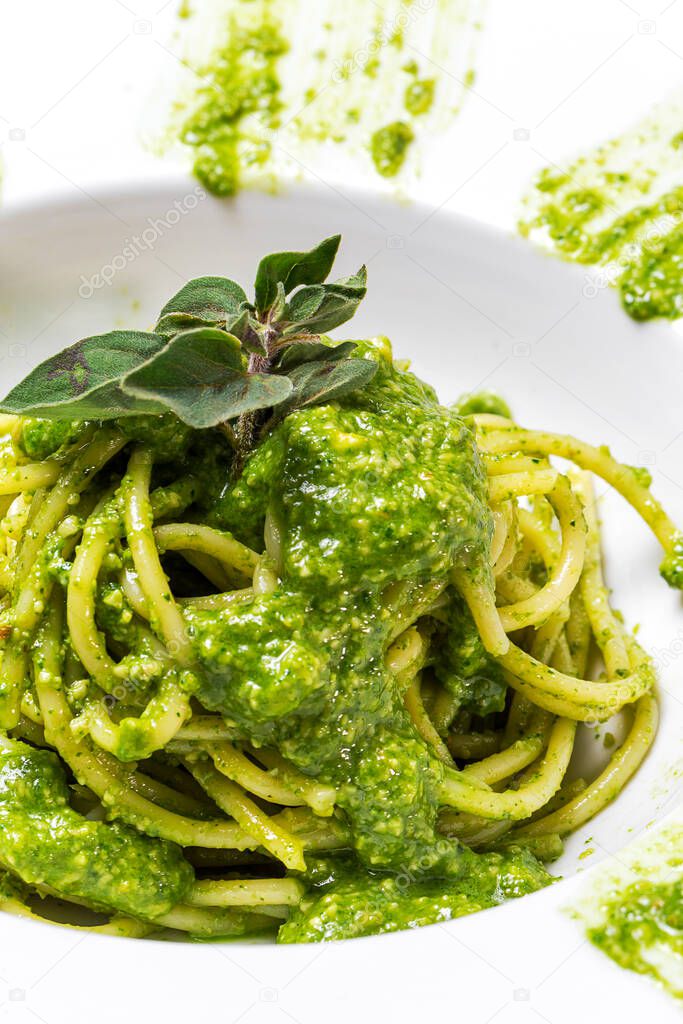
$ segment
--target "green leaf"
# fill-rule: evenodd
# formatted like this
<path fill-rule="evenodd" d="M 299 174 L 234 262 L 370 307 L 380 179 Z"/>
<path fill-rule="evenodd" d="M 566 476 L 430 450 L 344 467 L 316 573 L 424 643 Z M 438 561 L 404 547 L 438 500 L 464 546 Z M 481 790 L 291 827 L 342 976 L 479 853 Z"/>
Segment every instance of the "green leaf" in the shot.
<path fill-rule="evenodd" d="M 233 335 L 243 342 L 246 341 L 249 334 L 252 320 L 248 309 L 244 308 L 240 314 L 231 319 L 226 322 L 225 330 Z M 254 324 L 258 323 L 256 320 Z"/>
<path fill-rule="evenodd" d="M 285 288 L 283 282 L 279 281 L 276 288 L 276 296 L 270 308 L 268 318 L 269 322 L 278 322 L 284 315 L 287 305 Z"/>
<path fill-rule="evenodd" d="M 333 265 L 341 239 L 341 235 L 334 235 L 324 240 L 312 250 L 305 252 L 284 252 L 271 254 L 263 258 L 258 266 L 255 285 L 255 303 L 257 312 L 261 315 L 268 311 L 276 300 L 278 283 L 282 283 L 286 295 L 301 285 L 314 285 L 323 282 L 329 274 Z"/>
<path fill-rule="evenodd" d="M 164 314 L 159 320 L 155 327 L 155 333 L 164 335 L 168 340 L 176 334 L 192 329 L 209 326 L 218 326 L 228 332 L 233 334 L 243 340 L 242 335 L 247 333 L 248 326 L 252 323 L 252 318 L 249 309 L 245 308 L 237 314 L 225 314 L 223 319 L 211 321 L 197 315 L 186 313 L 172 313 Z M 253 320 L 255 326 L 259 326 L 258 321 Z"/>
<path fill-rule="evenodd" d="M 353 341 L 345 341 L 336 345 L 328 344 L 318 341 L 317 337 L 309 340 L 294 341 L 284 347 L 275 365 L 279 371 L 288 372 L 295 367 L 304 363 L 320 361 L 337 361 L 350 355 L 357 348 L 357 343 Z"/>
<path fill-rule="evenodd" d="M 291 394 L 292 384 L 286 377 L 261 374 L 247 374 L 244 366 L 239 338 L 221 331 L 209 328 L 201 328 L 177 334 L 161 352 L 126 377 L 124 384 L 126 392 L 136 397 L 158 402 L 175 413 L 182 421 L 197 429 L 209 428 L 240 415 L 280 403 Z"/>
<path fill-rule="evenodd" d="M 160 324 L 170 314 L 184 314 L 201 322 L 214 324 L 223 323 L 238 316 L 244 308 L 249 306 L 246 294 L 238 284 L 230 279 L 218 277 L 199 277 L 188 282 L 162 309 L 159 318 Z"/>
<path fill-rule="evenodd" d="M 351 319 L 356 311 L 367 290 L 367 275 L 365 267 L 361 267 L 357 274 L 330 284 L 323 284 L 304 287 L 294 294 L 287 307 L 284 319 L 286 323 L 282 333 L 284 338 L 301 334 L 317 334 L 329 331 Z"/>
<path fill-rule="evenodd" d="M 114 331 L 107 334 L 85 338 L 40 364 L 9 393 L 0 405 L 2 411 L 22 415 L 29 415 L 53 419 L 93 419 L 102 420 L 143 413 L 165 412 L 163 405 L 150 398 L 144 400 L 125 393 L 121 386 L 122 378 L 160 351 L 167 343 L 167 339 L 158 334 L 133 331 Z"/>
<path fill-rule="evenodd" d="M 140 414 L 161 414 L 171 410 L 189 425 L 202 429 L 241 416 L 239 467 L 267 418 L 253 414 L 270 407 L 280 410 L 337 398 L 372 378 L 377 366 L 371 362 L 347 358 L 354 352 L 356 342 L 330 343 L 319 335 L 351 318 L 366 291 L 365 267 L 354 276 L 326 284 L 341 238 L 335 234 L 308 252 L 281 252 L 264 257 L 257 270 L 255 306 L 236 282 L 220 277 L 200 277 L 189 282 L 163 307 L 155 332 L 118 331 L 86 338 L 40 365 L 0 403 L 3 411 L 59 420 L 108 419 Z"/>
<path fill-rule="evenodd" d="M 340 398 L 366 384 L 373 378 L 378 368 L 378 364 L 371 360 L 355 358 L 351 358 L 338 361 L 313 362 L 303 364 L 293 369 L 289 375 L 293 388 L 292 393 L 285 403 L 284 412 L 296 408 L 330 402 Z"/>
<path fill-rule="evenodd" d="M 171 313 L 162 315 L 155 326 L 155 333 L 160 334 L 165 336 L 167 340 L 176 334 L 192 328 L 206 326 L 207 321 L 200 317 L 191 314 L 183 313 Z"/>

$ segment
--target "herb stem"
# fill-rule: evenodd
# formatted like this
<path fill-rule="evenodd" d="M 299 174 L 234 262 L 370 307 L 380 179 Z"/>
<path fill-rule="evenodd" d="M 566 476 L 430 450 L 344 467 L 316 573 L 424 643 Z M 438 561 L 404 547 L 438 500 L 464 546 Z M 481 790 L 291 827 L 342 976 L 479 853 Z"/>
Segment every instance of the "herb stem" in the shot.
<path fill-rule="evenodd" d="M 239 416 L 234 432 L 236 443 L 233 465 L 233 476 L 236 480 L 241 474 L 248 455 L 254 446 L 263 414 L 260 409 L 243 413 Z M 255 352 L 250 354 L 248 361 L 247 370 L 248 374 L 267 373 L 271 370 L 271 359 L 265 354 Z"/>

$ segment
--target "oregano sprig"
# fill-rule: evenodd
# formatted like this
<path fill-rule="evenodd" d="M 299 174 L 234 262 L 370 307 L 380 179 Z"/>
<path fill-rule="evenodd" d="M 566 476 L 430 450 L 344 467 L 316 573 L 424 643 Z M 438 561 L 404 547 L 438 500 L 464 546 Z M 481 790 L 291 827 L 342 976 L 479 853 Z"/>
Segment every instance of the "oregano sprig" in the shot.
<path fill-rule="evenodd" d="M 366 384 L 376 372 L 376 362 L 353 357 L 355 342 L 334 343 L 320 336 L 350 320 L 366 293 L 366 267 L 349 277 L 327 283 L 341 239 L 335 234 L 307 252 L 277 252 L 264 257 L 257 268 L 253 303 L 238 283 L 221 277 L 200 277 L 189 282 L 164 305 L 153 332 L 121 331 L 85 338 L 40 364 L 0 402 L 0 411 L 56 419 L 114 419 L 125 416 L 171 412 L 188 425 L 200 429 L 230 424 L 229 435 L 240 440 L 239 462 L 253 443 L 261 424 L 274 421 L 298 407 L 334 400 Z"/>

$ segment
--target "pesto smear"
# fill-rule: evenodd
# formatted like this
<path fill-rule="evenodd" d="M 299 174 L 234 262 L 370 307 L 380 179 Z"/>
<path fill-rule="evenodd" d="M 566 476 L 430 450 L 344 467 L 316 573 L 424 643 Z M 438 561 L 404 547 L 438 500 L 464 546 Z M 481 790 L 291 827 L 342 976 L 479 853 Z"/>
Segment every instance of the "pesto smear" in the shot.
<path fill-rule="evenodd" d="M 239 482 L 219 495 L 213 521 L 246 542 L 257 543 L 269 515 L 283 539 L 281 555 L 282 589 L 227 612 L 218 623 L 210 612 L 191 612 L 188 617 L 190 635 L 201 659 L 203 673 L 198 696 L 204 706 L 224 713 L 242 734 L 277 747 L 298 769 L 338 786 L 358 857 L 366 866 L 393 869 L 420 865 L 447 874 L 461 874 L 469 853 L 456 842 L 437 845 L 438 792 L 444 769 L 416 733 L 404 705 L 403 694 L 386 667 L 383 653 L 395 624 L 395 608 L 381 594 L 392 583 L 398 601 L 419 590 L 421 579 L 447 579 L 453 562 L 464 561 L 472 574 L 484 573 L 490 526 L 484 474 L 471 434 L 459 418 L 438 403 L 433 392 L 413 376 L 394 367 L 387 341 L 359 343 L 361 352 L 380 361 L 380 371 L 363 393 L 338 408 L 331 405 L 294 413 L 266 439 L 247 464 Z"/>
<path fill-rule="evenodd" d="M 351 163 L 360 161 L 383 177 L 393 178 L 404 168 L 416 144 L 445 129 L 457 113 L 474 76 L 471 68 L 479 28 L 479 0 L 445 0 L 437 5 L 391 0 L 380 8 L 356 0 L 342 7 L 327 0 L 312 7 L 298 0 L 223 0 L 200 15 L 183 7 L 176 48 L 183 61 L 197 71 L 177 105 L 174 132 L 193 153 L 194 172 L 206 188 L 217 195 L 232 195 L 244 184 L 273 181 L 281 171 L 300 173 L 303 164 L 323 173 L 330 160 L 338 171 L 340 155 Z"/>
<path fill-rule="evenodd" d="M 478 858 L 477 869 L 448 880 L 426 880 L 414 874 L 407 868 L 396 875 L 365 873 L 340 858 L 321 858 L 312 862 L 309 868 L 310 893 L 279 931 L 279 942 L 315 942 L 384 933 L 446 921 L 497 905 L 508 899 L 525 895 L 548 884 L 548 875 L 527 850 L 515 849 L 510 852 L 482 854 Z"/>
<path fill-rule="evenodd" d="M 674 997 L 683 1001 L 683 825 L 673 824 L 664 828 L 654 837 L 638 843 L 621 858 L 623 865 L 600 876 L 595 891 L 590 893 L 579 910 L 587 925 L 587 935 L 593 943 L 622 967 L 656 980 Z"/>
<path fill-rule="evenodd" d="M 571 161 L 567 166 L 542 169 L 526 199 L 519 231 L 566 258 L 594 269 L 586 277 L 584 293 L 588 298 L 610 284 L 618 289 L 624 310 L 637 321 L 658 318 L 677 319 L 683 311 L 683 188 L 680 184 L 680 106 L 664 106 L 636 127 Z"/>
<path fill-rule="evenodd" d="M 236 15 L 231 16 L 225 46 L 217 52 L 210 66 L 202 71 L 207 83 L 198 89 L 194 110 L 183 125 L 180 139 L 194 150 L 194 174 L 207 189 L 217 195 L 233 195 L 240 185 L 240 168 L 266 164 L 271 155 L 271 146 L 266 134 L 279 128 L 282 105 L 277 63 L 289 48 L 280 23 L 265 9 L 263 18 L 254 24 L 241 24 Z M 252 119 L 257 129 L 249 128 Z"/>
<path fill-rule="evenodd" d="M 225 489 L 218 498 L 212 520 L 247 543 L 257 543 L 268 517 L 283 539 L 280 556 L 281 589 L 228 610 L 220 619 L 201 611 L 187 613 L 189 632 L 203 668 L 197 694 L 203 706 L 221 712 L 238 733 L 260 744 L 275 745 L 298 770 L 336 786 L 358 865 L 326 884 L 319 900 L 280 933 L 281 942 L 316 938 L 310 915 L 326 922 L 317 938 L 345 937 L 445 919 L 549 883 L 549 877 L 531 856 L 478 856 L 456 841 L 440 837 L 438 815 L 443 766 L 417 733 L 405 707 L 402 686 L 386 665 L 384 651 L 395 627 L 396 607 L 412 594 L 419 602 L 421 579 L 442 580 L 461 620 L 469 615 L 448 586 L 449 568 L 460 561 L 475 578 L 485 572 L 490 525 L 484 474 L 471 433 L 457 415 L 440 405 L 431 389 L 392 363 L 389 344 L 382 340 L 357 343 L 364 357 L 379 360 L 380 369 L 370 385 L 351 399 L 290 415 L 265 441 L 248 462 L 238 483 Z M 418 871 L 421 878 L 441 881 L 403 890 L 390 879 L 366 871 Z M 501 685 L 491 707 L 488 691 L 460 695 L 481 715 L 501 706 Z M 360 923 L 353 907 L 375 889 L 380 909 Z M 466 630 L 460 641 L 469 651 L 473 637 Z M 471 664 L 470 677 L 481 672 L 481 663 Z M 496 881 L 510 872 L 509 885 Z M 388 584 L 396 597 L 386 599 Z"/>
<path fill-rule="evenodd" d="M 72 809 L 63 769 L 52 752 L 34 749 L 26 743 L 4 741 L 0 751 L 0 863 L 22 879 L 48 893 L 56 892 L 97 909 L 117 911 L 149 919 L 162 916 L 183 899 L 193 882 L 193 871 L 176 846 L 142 837 L 132 829 L 119 824 L 88 820 Z"/>

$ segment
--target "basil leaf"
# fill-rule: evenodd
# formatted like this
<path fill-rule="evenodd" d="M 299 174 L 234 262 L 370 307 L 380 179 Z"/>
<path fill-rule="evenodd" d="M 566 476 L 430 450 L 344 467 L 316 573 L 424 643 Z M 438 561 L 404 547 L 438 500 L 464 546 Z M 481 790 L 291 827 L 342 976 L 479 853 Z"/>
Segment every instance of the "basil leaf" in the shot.
<path fill-rule="evenodd" d="M 236 337 L 244 343 L 252 332 L 250 329 L 252 321 L 249 310 L 245 308 L 236 316 L 230 319 L 226 320 L 225 330 Z M 259 323 L 254 320 L 254 324 Z"/>
<path fill-rule="evenodd" d="M 242 334 L 252 333 L 246 330 L 252 322 L 252 318 L 247 307 L 237 314 L 225 314 L 222 320 L 215 320 L 209 321 L 203 317 L 188 313 L 172 313 L 164 314 L 159 320 L 155 327 L 155 333 L 162 334 L 168 339 L 181 332 L 210 325 L 215 326 L 219 324 L 221 328 L 244 341 Z M 253 320 L 255 326 L 260 326 L 257 320 Z"/>
<path fill-rule="evenodd" d="M 282 283 L 286 295 L 301 285 L 314 285 L 323 282 L 330 273 L 341 239 L 341 235 L 334 235 L 324 240 L 312 250 L 305 252 L 284 252 L 270 254 L 262 259 L 257 270 L 255 286 L 255 303 L 257 312 L 261 315 L 270 309 L 276 299 L 278 283 Z"/>
<path fill-rule="evenodd" d="M 340 360 L 350 355 L 357 347 L 357 343 L 353 341 L 345 341 L 336 345 L 326 344 L 316 339 L 295 341 L 284 347 L 275 365 L 279 371 L 288 371 L 296 366 L 306 363 L 326 360 L 331 362 Z"/>
<path fill-rule="evenodd" d="M 249 306 L 246 294 L 238 284 L 230 279 L 218 277 L 202 277 L 190 280 L 163 308 L 159 316 L 160 323 L 170 314 L 187 314 L 205 323 L 222 323 L 240 314 L 243 308 Z"/>
<path fill-rule="evenodd" d="M 196 315 L 185 313 L 171 313 L 162 315 L 155 326 L 155 333 L 163 335 L 168 340 L 176 334 L 189 329 L 206 326 L 206 320 Z"/>
<path fill-rule="evenodd" d="M 183 422 L 197 429 L 208 428 L 240 415 L 280 403 L 291 394 L 292 385 L 286 377 L 261 374 L 248 374 L 245 369 L 239 339 L 225 332 L 210 328 L 202 328 L 177 334 L 162 351 L 127 376 L 124 383 L 126 392 L 136 397 L 158 402 L 175 413 Z"/>
<path fill-rule="evenodd" d="M 238 469 L 268 418 L 254 414 L 270 407 L 276 419 L 284 409 L 335 399 L 368 381 L 377 370 L 374 362 L 350 358 L 357 345 L 351 341 L 334 344 L 318 336 L 351 318 L 367 289 L 365 267 L 354 276 L 326 284 L 341 238 L 334 234 L 309 251 L 272 253 L 260 262 L 257 272 L 255 305 L 236 282 L 223 277 L 200 277 L 189 282 L 162 308 L 155 332 L 117 331 L 84 339 L 34 369 L 0 404 L 2 411 L 66 421 L 90 419 L 100 420 L 140 414 L 159 414 L 171 410 L 186 423 L 201 430 L 240 416 L 242 420 L 235 432 Z"/>
<path fill-rule="evenodd" d="M 317 334 L 332 330 L 352 318 L 357 308 L 367 291 L 367 275 L 365 267 L 361 267 L 357 274 L 331 284 L 322 284 L 302 288 L 294 294 L 287 307 L 284 318 L 283 338 L 300 334 Z"/>
<path fill-rule="evenodd" d="M 293 387 L 292 395 L 285 403 L 285 412 L 295 408 L 330 402 L 336 400 L 368 383 L 377 371 L 378 365 L 375 361 L 359 358 L 350 358 L 337 361 L 314 362 L 302 364 L 291 371 L 289 377 Z"/>
<path fill-rule="evenodd" d="M 51 419 L 90 419 L 105 420 L 121 416 L 165 412 L 164 406 L 152 398 L 138 398 L 124 392 L 121 386 L 122 378 L 160 351 L 168 340 L 159 334 L 134 331 L 114 331 L 109 333 L 83 339 L 43 362 L 7 395 L 0 405 L 2 411 L 22 415 L 28 414 Z"/>
<path fill-rule="evenodd" d="M 276 296 L 269 310 L 268 321 L 275 322 L 281 320 L 285 312 L 287 304 L 285 288 L 283 282 L 279 281 L 276 288 Z"/>

